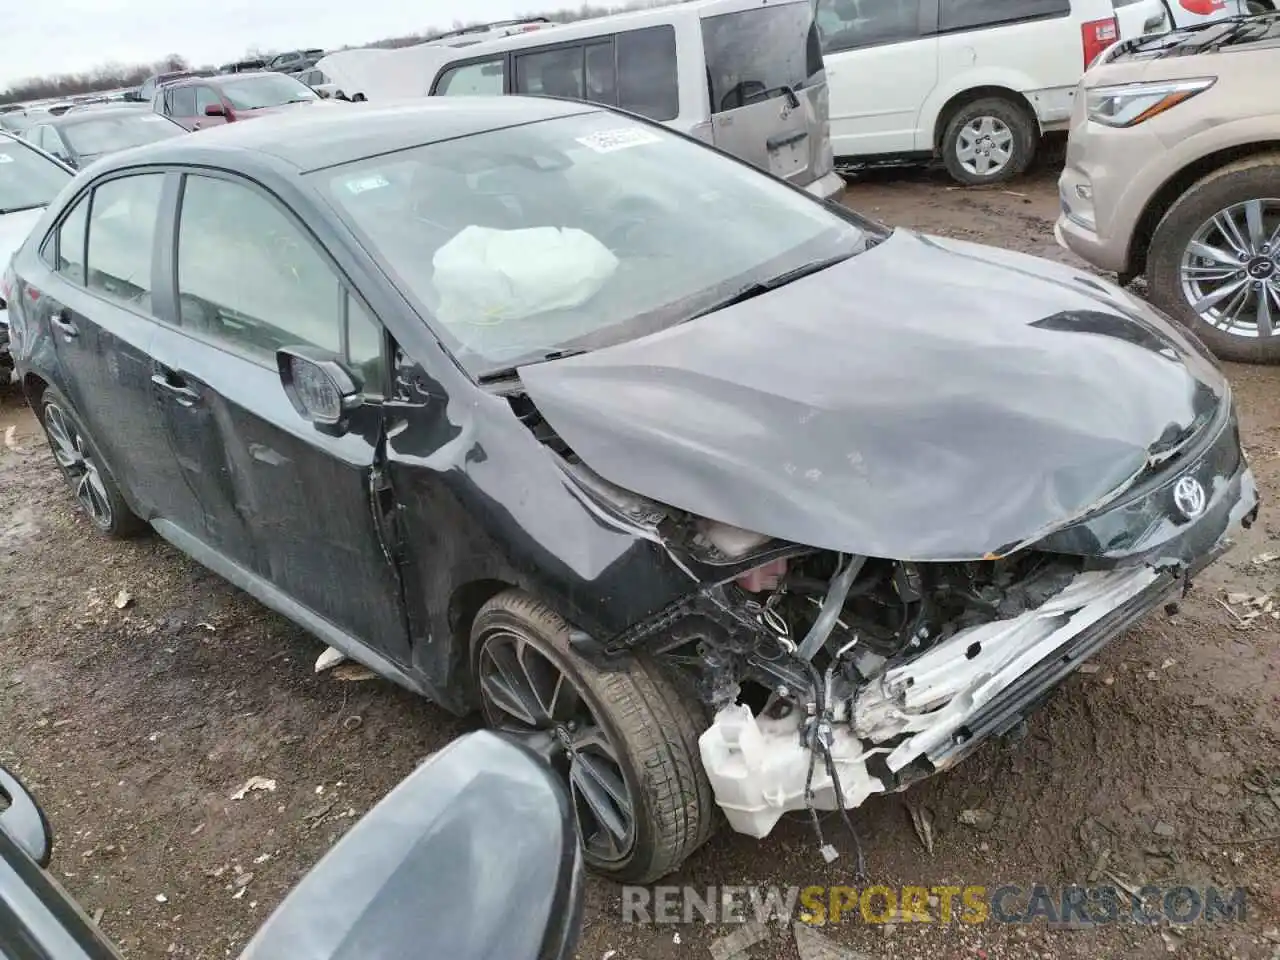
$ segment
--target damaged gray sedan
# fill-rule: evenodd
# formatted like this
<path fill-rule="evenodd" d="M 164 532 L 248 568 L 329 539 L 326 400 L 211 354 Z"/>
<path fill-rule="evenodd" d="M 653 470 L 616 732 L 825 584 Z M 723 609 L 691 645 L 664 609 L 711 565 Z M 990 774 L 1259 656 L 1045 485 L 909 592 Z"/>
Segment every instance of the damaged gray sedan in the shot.
<path fill-rule="evenodd" d="M 1187 585 L 1258 512 L 1228 385 L 1203 347 L 1143 302 L 1070 268 L 999 250 L 883 228 L 660 127 L 584 103 L 444 98 L 417 105 L 265 119 L 104 159 L 63 194 L 17 256 L 10 278 L 18 375 L 87 514 L 106 533 L 124 536 L 146 525 L 285 615 L 402 685 L 522 739 L 563 769 L 573 790 L 587 863 L 618 880 L 649 881 L 673 870 L 710 836 L 720 808 L 734 829 L 763 838 L 786 811 L 846 811 L 952 765 L 986 737 L 1017 725 L 1080 662 Z"/>

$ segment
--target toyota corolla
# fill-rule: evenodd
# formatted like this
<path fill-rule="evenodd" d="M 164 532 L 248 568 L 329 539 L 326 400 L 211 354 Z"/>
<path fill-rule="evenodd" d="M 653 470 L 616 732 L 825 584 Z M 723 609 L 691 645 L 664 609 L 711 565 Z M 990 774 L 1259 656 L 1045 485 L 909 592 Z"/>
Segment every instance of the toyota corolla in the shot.
<path fill-rule="evenodd" d="M 734 829 L 763 837 L 786 810 L 849 809 L 953 764 L 987 736 L 1013 727 L 1084 659 L 1188 584 L 1258 512 L 1229 387 L 1205 348 L 1148 305 L 1075 269 L 1000 250 L 883 227 L 663 128 L 589 104 L 512 97 L 270 117 L 110 156 L 82 174 L 44 215 L 13 264 L 11 313 L 18 374 L 75 496 L 103 533 L 124 537 L 149 528 L 273 608 L 398 683 L 531 743 L 567 771 L 589 865 L 618 879 L 650 880 L 673 870 L 710 835 L 721 808 Z"/>

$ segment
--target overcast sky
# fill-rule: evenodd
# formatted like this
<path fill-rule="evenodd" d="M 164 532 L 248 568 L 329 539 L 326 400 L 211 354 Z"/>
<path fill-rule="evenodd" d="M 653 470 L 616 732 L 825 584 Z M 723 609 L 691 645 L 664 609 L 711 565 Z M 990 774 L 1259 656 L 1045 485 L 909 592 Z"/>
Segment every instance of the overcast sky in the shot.
<path fill-rule="evenodd" d="M 218 64 L 240 57 L 250 46 L 280 50 L 364 44 L 388 37 L 422 32 L 431 27 L 447 27 L 455 20 L 497 20 L 536 10 L 578 6 L 574 0 L 284 0 L 214 0 L 205 4 L 173 0 L 24 0 L 21 15 L 5 16 L 0 64 L 0 89 L 24 77 L 81 71 L 109 61 L 124 63 L 150 62 L 176 52 L 196 64 Z"/>

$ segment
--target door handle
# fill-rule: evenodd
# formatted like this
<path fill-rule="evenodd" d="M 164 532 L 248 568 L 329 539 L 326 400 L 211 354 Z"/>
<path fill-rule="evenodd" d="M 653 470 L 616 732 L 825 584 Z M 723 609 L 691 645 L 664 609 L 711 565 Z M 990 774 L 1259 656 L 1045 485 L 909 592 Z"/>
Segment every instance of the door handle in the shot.
<path fill-rule="evenodd" d="M 65 308 L 57 308 L 51 316 L 51 325 L 56 329 L 68 340 L 75 339 L 78 335 L 78 330 L 71 318 L 70 312 Z"/>
<path fill-rule="evenodd" d="M 179 375 L 172 371 L 154 373 L 150 380 L 156 387 L 172 397 L 181 406 L 191 408 L 200 402 L 200 394 L 182 381 Z"/>

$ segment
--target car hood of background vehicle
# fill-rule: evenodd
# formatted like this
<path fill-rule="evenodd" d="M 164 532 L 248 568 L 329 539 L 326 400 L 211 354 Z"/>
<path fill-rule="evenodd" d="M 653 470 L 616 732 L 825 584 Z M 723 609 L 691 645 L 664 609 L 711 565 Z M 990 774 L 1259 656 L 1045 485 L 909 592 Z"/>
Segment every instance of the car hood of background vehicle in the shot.
<path fill-rule="evenodd" d="M 0 215 L 0 274 L 4 270 L 13 254 L 23 243 L 35 225 L 45 213 L 45 207 L 38 208 Z"/>
<path fill-rule="evenodd" d="M 616 485 L 701 516 L 808 546 L 904 560 L 968 560 L 1029 543 L 1095 509 L 1125 487 L 1147 465 L 1149 448 L 1211 418 L 1228 388 L 1213 362 L 1171 325 L 1121 292 L 1071 268 L 1001 250 L 896 231 L 883 243 L 834 267 L 726 309 L 646 337 L 575 357 L 522 367 L 519 376 L 540 412 L 585 464 Z"/>

